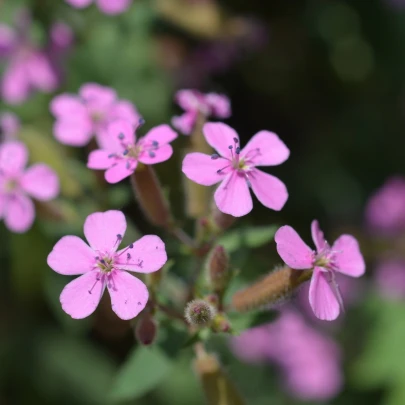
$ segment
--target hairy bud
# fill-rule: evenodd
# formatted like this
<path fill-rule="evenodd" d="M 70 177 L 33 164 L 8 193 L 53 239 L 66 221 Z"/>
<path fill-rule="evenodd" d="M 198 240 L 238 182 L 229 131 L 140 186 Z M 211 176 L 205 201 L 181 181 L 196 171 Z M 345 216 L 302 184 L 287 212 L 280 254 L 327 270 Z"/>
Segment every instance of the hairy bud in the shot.
<path fill-rule="evenodd" d="M 161 186 L 154 170 L 150 165 L 139 165 L 137 169 L 131 176 L 131 182 L 134 193 L 144 214 L 152 224 L 163 227 L 168 227 L 171 225 L 172 219 L 168 202 L 163 193 Z"/>
<path fill-rule="evenodd" d="M 186 307 L 185 312 L 185 318 L 190 325 L 205 326 L 209 324 L 213 319 L 216 313 L 215 309 L 211 304 L 206 301 L 198 299 L 199 300 L 194 300 L 189 302 Z"/>
<path fill-rule="evenodd" d="M 218 313 L 214 318 L 211 325 L 211 329 L 215 332 L 219 332 L 228 333 L 231 331 L 231 324 L 229 320 L 224 313 Z"/>
<path fill-rule="evenodd" d="M 141 315 L 136 324 L 135 329 L 135 337 L 139 343 L 146 346 L 151 344 L 154 342 L 157 335 L 158 325 L 156 321 L 150 312 L 145 312 L 147 313 Z"/>
<path fill-rule="evenodd" d="M 214 291 L 218 292 L 224 290 L 228 283 L 230 278 L 229 263 L 229 257 L 224 247 L 218 244 L 212 251 L 209 257 L 207 266 L 208 268 L 209 281 L 211 286 Z"/>
<path fill-rule="evenodd" d="M 274 270 L 268 275 L 242 290 L 236 292 L 232 298 L 232 307 L 239 312 L 247 311 L 260 308 L 269 305 L 274 305 L 289 298 L 299 286 L 310 279 L 312 274 L 312 270 L 302 271 L 294 270 L 286 266 Z"/>

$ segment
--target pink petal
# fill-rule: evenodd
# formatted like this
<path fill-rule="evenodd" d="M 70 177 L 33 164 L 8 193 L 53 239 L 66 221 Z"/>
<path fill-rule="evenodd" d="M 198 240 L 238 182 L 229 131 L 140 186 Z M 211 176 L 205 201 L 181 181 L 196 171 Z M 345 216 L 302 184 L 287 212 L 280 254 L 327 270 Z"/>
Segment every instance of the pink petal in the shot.
<path fill-rule="evenodd" d="M 87 240 L 93 249 L 102 253 L 115 252 L 120 244 L 120 238 L 124 236 L 126 229 L 126 222 L 124 214 L 120 211 L 114 210 L 110 210 L 105 212 L 96 212 L 88 216 L 84 224 L 84 233 Z"/>
<path fill-rule="evenodd" d="M 17 134 L 20 130 L 20 122 L 17 116 L 10 112 L 5 112 L 0 114 L 0 134 L 1 132 L 0 138 L 3 137 L 3 140 L 9 141 L 15 139 Z"/>
<path fill-rule="evenodd" d="M 92 2 L 94 0 L 65 0 L 67 3 L 74 7 L 79 8 L 83 8 L 89 6 Z"/>
<path fill-rule="evenodd" d="M 318 252 L 320 252 L 326 245 L 327 244 L 323 233 L 320 228 L 319 223 L 317 220 L 313 220 L 311 224 L 311 232 L 313 241 L 316 247 Z"/>
<path fill-rule="evenodd" d="M 309 299 L 311 307 L 316 317 L 322 320 L 333 320 L 337 318 L 340 312 L 340 306 L 337 298 L 335 294 L 321 269 L 316 267 L 313 273 L 310 285 L 309 294 Z"/>
<path fill-rule="evenodd" d="M 332 250 L 334 254 L 334 262 L 339 272 L 353 277 L 358 277 L 364 274 L 365 270 L 365 263 L 362 255 L 360 251 L 358 242 L 353 236 L 349 235 L 341 235 L 335 242 L 332 247 Z"/>
<path fill-rule="evenodd" d="M 201 153 L 197 152 L 187 154 L 184 159 L 182 165 L 182 170 L 185 175 L 191 180 L 199 184 L 206 186 L 210 186 L 215 184 L 224 179 L 224 174 L 218 174 L 217 171 L 223 168 L 228 162 L 223 159 L 212 159 L 211 156 Z"/>
<path fill-rule="evenodd" d="M 213 93 L 208 93 L 205 97 L 206 102 L 212 110 L 212 115 L 213 115 L 219 118 L 226 118 L 230 117 L 231 113 L 231 109 L 230 102 L 229 98 L 221 94 Z"/>
<path fill-rule="evenodd" d="M 190 135 L 194 128 L 196 121 L 198 113 L 197 111 L 192 111 L 184 113 L 180 116 L 176 116 L 172 118 L 172 124 L 174 128 L 175 128 L 182 133 L 186 135 Z"/>
<path fill-rule="evenodd" d="M 153 155 L 150 155 L 148 151 L 144 151 L 140 154 L 138 159 L 140 162 L 148 165 L 160 163 L 166 161 L 172 156 L 173 152 L 173 148 L 169 145 L 165 144 L 167 145 L 163 145 L 157 149 L 152 151 Z"/>
<path fill-rule="evenodd" d="M 129 121 L 132 125 L 137 125 L 142 118 L 134 105 L 129 101 L 125 100 L 121 100 L 116 102 L 111 111 L 108 118 L 112 121 L 118 119 L 123 119 Z"/>
<path fill-rule="evenodd" d="M 314 253 L 303 241 L 294 229 L 289 226 L 283 226 L 278 229 L 275 235 L 275 241 L 277 245 L 277 250 L 280 256 L 287 265 L 294 269 L 300 270 L 303 269 L 309 269 L 313 267 L 314 257 Z"/>
<path fill-rule="evenodd" d="M 104 143 L 102 147 L 113 152 L 123 151 L 126 144 L 134 145 L 136 140 L 135 131 L 136 127 L 128 121 L 123 119 L 119 119 L 114 121 L 108 125 L 108 136 Z"/>
<path fill-rule="evenodd" d="M 61 51 L 67 50 L 73 44 L 74 40 L 74 32 L 70 26 L 62 22 L 56 22 L 52 24 L 50 31 L 50 35 L 51 49 L 56 52 Z"/>
<path fill-rule="evenodd" d="M 75 95 L 65 93 L 58 96 L 54 97 L 50 104 L 50 110 L 52 114 L 56 117 L 63 117 L 68 120 L 72 118 L 76 119 L 77 115 L 83 117 L 87 116 L 87 111 L 81 100 Z"/>
<path fill-rule="evenodd" d="M 117 97 L 115 90 L 111 88 L 94 83 L 88 83 L 81 86 L 79 90 L 79 95 L 86 103 L 90 103 L 92 105 L 96 105 L 99 107 L 110 107 L 115 101 Z"/>
<path fill-rule="evenodd" d="M 9 55 L 12 52 L 16 45 L 16 41 L 17 39 L 15 34 L 13 30 L 8 27 L 7 25 L 1 24 L 0 25 L 0 57 L 4 57 Z"/>
<path fill-rule="evenodd" d="M 135 170 L 137 166 L 137 161 L 133 159 L 122 159 L 117 163 L 113 166 L 108 169 L 105 173 L 105 180 L 111 184 L 114 184 L 121 181 L 132 174 Z"/>
<path fill-rule="evenodd" d="M 16 175 L 22 172 L 27 164 L 28 158 L 28 151 L 24 143 L 17 141 L 12 141 L 0 145 L 0 171 L 5 174 L 11 174 Z"/>
<path fill-rule="evenodd" d="M 140 280 L 124 271 L 115 270 L 112 274 L 112 280 L 108 284 L 108 289 L 110 294 L 112 307 L 113 311 L 117 314 L 117 316 L 124 320 L 128 320 L 137 316 L 145 307 L 147 303 L 149 295 L 146 285 Z"/>
<path fill-rule="evenodd" d="M 96 262 L 95 258 L 96 254 L 82 239 L 76 236 L 69 236 L 71 235 L 63 237 L 57 242 L 48 256 L 47 261 L 48 265 L 56 272 L 65 275 L 74 275 L 83 274 L 93 269 Z"/>
<path fill-rule="evenodd" d="M 6 211 L 6 207 L 8 198 L 4 194 L 0 194 L 0 218 L 1 220 L 4 216 Z M 0 187 L 1 185 L 1 180 L 0 182 Z"/>
<path fill-rule="evenodd" d="M 57 86 L 58 79 L 56 74 L 50 62 L 44 53 L 36 52 L 31 55 L 30 59 L 26 63 L 26 69 L 28 77 L 30 82 L 33 87 L 42 91 L 47 92 L 53 91 Z"/>
<path fill-rule="evenodd" d="M 241 151 L 240 157 L 246 160 L 256 166 L 266 166 L 279 165 L 288 159 L 290 152 L 286 146 L 275 133 L 268 131 L 261 131 L 254 135 L 245 147 Z"/>
<path fill-rule="evenodd" d="M 106 14 L 115 15 L 113 14 L 118 14 L 123 12 L 130 7 L 131 3 L 132 0 L 113 0 L 115 1 L 107 0 L 96 0 L 97 3 L 100 10 Z"/>
<path fill-rule="evenodd" d="M 98 305 L 104 292 L 105 286 L 103 279 L 98 279 L 101 274 L 97 271 L 90 271 L 77 278 L 65 286 L 60 296 L 60 300 L 63 310 L 73 318 L 76 319 L 81 319 L 90 315 L 94 312 Z"/>
<path fill-rule="evenodd" d="M 186 111 L 198 111 L 203 98 L 202 94 L 199 91 L 191 89 L 184 89 L 178 91 L 175 96 L 175 100 L 180 107 Z"/>
<path fill-rule="evenodd" d="M 167 144 L 171 142 L 177 138 L 177 133 L 167 125 L 163 124 L 155 127 L 150 130 L 141 140 L 142 144 L 148 143 L 152 143 L 153 141 L 157 141 L 161 145 Z"/>
<path fill-rule="evenodd" d="M 261 203 L 268 208 L 278 211 L 282 209 L 286 202 L 288 198 L 288 193 L 285 185 L 277 178 L 271 175 L 256 169 L 253 170 L 248 173 L 253 192 Z"/>
<path fill-rule="evenodd" d="M 227 125 L 222 123 L 206 123 L 203 128 L 203 132 L 208 143 L 211 146 L 221 155 L 225 157 L 231 156 L 230 155 L 229 145 L 235 147 L 235 143 L 234 139 L 237 139 L 239 143 L 239 136 L 234 129 Z"/>
<path fill-rule="evenodd" d="M 22 233 L 27 231 L 32 225 L 35 217 L 35 210 L 34 205 L 30 198 L 21 193 L 21 194 L 15 193 L 12 197 L 8 199 L 6 210 L 4 217 L 5 224 L 7 228 L 14 232 L 18 233 Z"/>
<path fill-rule="evenodd" d="M 11 62 L 7 67 L 3 74 L 1 85 L 1 93 L 2 97 L 7 103 L 12 104 L 19 104 L 26 100 L 30 93 L 30 86 L 26 72 L 25 65 L 21 62 Z"/>
<path fill-rule="evenodd" d="M 104 170 L 110 168 L 115 161 L 112 157 L 108 157 L 112 154 L 109 154 L 111 153 L 104 150 L 99 149 L 91 152 L 88 157 L 87 167 L 91 169 L 102 170 Z"/>
<path fill-rule="evenodd" d="M 226 176 L 215 192 L 214 197 L 216 204 L 220 211 L 233 216 L 238 217 L 248 214 L 252 209 L 253 205 L 252 200 L 245 177 L 236 171 L 234 171 Z"/>
<path fill-rule="evenodd" d="M 135 242 L 132 249 L 123 249 L 117 253 L 121 255 L 116 262 L 118 268 L 143 273 L 149 273 L 161 269 L 167 260 L 167 256 L 164 243 L 157 235 L 146 235 Z M 129 252 L 130 257 L 126 256 Z"/>
<path fill-rule="evenodd" d="M 59 179 L 55 171 L 46 165 L 41 163 L 32 166 L 26 170 L 22 177 L 20 184 L 25 191 L 37 200 L 44 201 L 50 200 L 56 197 L 59 193 Z"/>
<path fill-rule="evenodd" d="M 89 120 L 73 120 L 71 121 L 63 119 L 64 120 L 57 120 L 54 124 L 53 131 L 56 139 L 63 144 L 67 145 L 80 147 L 86 145 L 90 140 L 93 134 L 93 129 L 91 124 Z"/>

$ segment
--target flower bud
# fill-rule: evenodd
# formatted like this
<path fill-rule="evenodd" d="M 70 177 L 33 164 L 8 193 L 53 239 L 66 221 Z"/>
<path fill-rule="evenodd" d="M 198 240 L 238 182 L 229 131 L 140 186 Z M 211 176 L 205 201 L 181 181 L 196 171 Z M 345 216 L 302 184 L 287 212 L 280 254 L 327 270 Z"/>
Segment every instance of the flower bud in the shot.
<path fill-rule="evenodd" d="M 186 307 L 185 312 L 185 317 L 187 321 L 190 325 L 205 326 L 209 324 L 213 319 L 216 313 L 215 309 L 212 305 L 205 301 L 200 299 L 198 299 L 189 302 Z"/>
<path fill-rule="evenodd" d="M 168 202 L 163 193 L 161 186 L 154 170 L 150 165 L 138 165 L 137 169 L 131 176 L 131 182 L 134 193 L 143 212 L 150 222 L 155 225 L 163 227 L 168 227 L 171 225 L 172 219 Z"/>
<path fill-rule="evenodd" d="M 233 224 L 236 220 L 236 218 L 230 215 L 224 213 L 219 210 L 214 201 L 213 202 L 211 208 L 211 218 L 212 222 L 216 229 L 216 233 L 220 233 L 225 230 L 232 226 Z"/>
<path fill-rule="evenodd" d="M 217 245 L 213 250 L 208 260 L 209 281 L 211 286 L 213 290 L 219 292 L 224 290 L 228 283 L 230 278 L 229 263 L 229 257 L 226 251 L 222 245 Z"/>
<path fill-rule="evenodd" d="M 211 329 L 215 332 L 219 332 L 228 333 L 231 331 L 231 324 L 229 320 L 224 313 L 218 313 L 214 318 L 211 325 Z"/>
<path fill-rule="evenodd" d="M 139 343 L 146 346 L 151 344 L 154 342 L 157 335 L 158 325 L 156 321 L 153 316 L 148 312 L 144 312 L 138 320 L 135 327 L 135 337 Z"/>

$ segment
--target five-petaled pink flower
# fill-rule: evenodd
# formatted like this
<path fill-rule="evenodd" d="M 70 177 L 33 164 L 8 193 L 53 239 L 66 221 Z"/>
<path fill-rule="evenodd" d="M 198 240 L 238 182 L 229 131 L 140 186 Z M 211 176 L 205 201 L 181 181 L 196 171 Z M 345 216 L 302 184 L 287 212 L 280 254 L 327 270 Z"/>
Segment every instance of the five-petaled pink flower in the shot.
<path fill-rule="evenodd" d="M 55 172 L 45 164 L 39 163 L 33 165 L 24 171 L 28 158 L 28 150 L 22 142 L 15 141 L 11 141 L 0 145 L 0 219 L 3 218 L 7 228 L 14 232 L 21 233 L 27 231 L 31 226 L 35 217 L 35 208 L 30 196 L 40 201 L 47 201 L 56 197 L 59 192 L 59 181 Z"/>
<path fill-rule="evenodd" d="M 146 286 L 142 281 L 126 272 L 150 273 L 158 270 L 168 261 L 164 243 L 157 235 L 147 235 L 123 249 L 117 251 L 126 230 L 126 222 L 124 214 L 119 211 L 112 210 L 104 212 L 97 212 L 88 216 L 84 224 L 84 233 L 89 245 L 77 236 L 65 236 L 58 241 L 48 256 L 47 263 L 55 272 L 65 275 L 82 275 L 66 285 L 60 296 L 60 300 L 63 310 L 73 318 L 78 319 L 85 318 L 94 312 L 100 301 L 106 287 L 109 291 L 113 311 L 122 319 L 127 320 L 136 317 L 144 308 L 148 300 L 148 291 Z"/>
<path fill-rule="evenodd" d="M 87 166 L 92 169 L 106 170 L 105 175 L 105 179 L 110 183 L 116 183 L 131 175 L 135 170 L 139 162 L 148 165 L 162 162 L 168 160 L 174 151 L 169 143 L 175 139 L 178 135 L 167 125 L 161 125 L 153 128 L 143 137 L 137 140 L 135 133 L 136 127 L 127 121 L 123 120 L 117 120 L 110 124 L 104 148 L 93 151 L 89 154 Z"/>
<path fill-rule="evenodd" d="M 20 122 L 16 115 L 10 112 L 0 113 L 0 143 L 8 141 L 15 140 L 20 129 Z"/>
<path fill-rule="evenodd" d="M 106 140 L 108 124 L 117 119 L 124 119 L 135 125 L 142 119 L 133 104 L 126 100 L 119 100 L 116 93 L 113 89 L 93 83 L 86 83 L 79 90 L 79 95 L 67 94 L 62 94 L 54 98 L 50 106 L 52 114 L 56 117 L 56 121 L 54 125 L 54 135 L 61 143 L 73 146 L 83 146 L 87 144 L 94 134 L 99 145 L 102 148 L 105 142 L 110 143 Z"/>
<path fill-rule="evenodd" d="M 214 198 L 219 210 L 227 214 L 238 217 L 248 214 L 252 209 L 253 204 L 249 189 L 249 185 L 258 199 L 263 205 L 274 210 L 281 210 L 288 198 L 288 193 L 284 184 L 279 179 L 256 168 L 256 166 L 269 166 L 281 164 L 289 157 L 289 150 L 276 134 L 268 131 L 261 131 L 256 134 L 243 149 L 240 148 L 238 135 L 235 130 L 223 123 L 206 123 L 203 128 L 205 139 L 218 153 L 211 156 L 201 153 L 190 153 L 184 158 L 182 168 L 183 172 L 190 180 L 205 186 L 210 186 L 222 181 L 215 193 Z"/>
<path fill-rule="evenodd" d="M 112 15 L 121 13 L 127 10 L 130 6 L 132 0 L 95 0 L 98 7 L 103 13 Z M 65 1 L 75 8 L 84 8 L 90 5 L 94 0 L 67 0 Z"/>
<path fill-rule="evenodd" d="M 19 104 L 25 101 L 30 95 L 32 91 L 37 90 L 44 92 L 50 92 L 56 89 L 59 80 L 58 74 L 48 53 L 46 48 L 41 48 L 34 43 L 31 36 L 31 19 L 29 13 L 25 10 L 21 10 L 16 19 L 15 29 L 10 28 L 4 24 L 0 24 L 0 57 L 5 59 L 7 63 L 1 82 L 1 96 L 7 103 L 14 104 Z M 52 36 L 50 39 L 50 46 L 52 43 Z"/>
<path fill-rule="evenodd" d="M 309 294 L 309 299 L 311 307 L 317 317 L 323 320 L 333 320 L 337 318 L 340 312 L 342 305 L 342 301 L 337 283 L 335 277 L 337 272 L 354 277 L 358 277 L 364 274 L 365 270 L 365 265 L 364 260 L 361 254 L 357 240 L 352 235 L 341 235 L 331 247 L 326 241 L 317 221 L 316 220 L 311 223 L 312 238 L 316 247 L 316 251 L 311 250 L 303 241 L 294 229 L 289 226 L 283 226 L 276 232 L 275 237 L 278 253 L 287 265 L 296 270 L 314 269 L 310 285 Z"/>
<path fill-rule="evenodd" d="M 230 100 L 225 95 L 214 93 L 203 94 L 196 90 L 181 90 L 176 93 L 175 99 L 179 106 L 185 110 L 185 113 L 180 116 L 176 116 L 172 118 L 172 125 L 181 132 L 186 135 L 190 135 L 194 128 L 199 113 L 206 117 L 212 116 L 218 118 L 228 118 L 231 114 Z"/>

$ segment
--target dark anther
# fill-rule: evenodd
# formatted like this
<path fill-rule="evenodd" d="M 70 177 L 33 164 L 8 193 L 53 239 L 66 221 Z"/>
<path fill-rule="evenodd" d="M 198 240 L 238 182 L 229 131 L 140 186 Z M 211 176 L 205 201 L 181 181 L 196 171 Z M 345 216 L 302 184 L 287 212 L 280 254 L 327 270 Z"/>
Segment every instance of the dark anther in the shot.
<path fill-rule="evenodd" d="M 214 160 L 219 158 L 219 155 L 215 153 L 211 155 L 211 159 L 213 159 Z"/>
<path fill-rule="evenodd" d="M 123 140 L 125 137 L 126 136 L 122 133 L 121 132 L 118 136 L 118 139 Z"/>
<path fill-rule="evenodd" d="M 109 153 L 108 158 L 112 158 L 116 156 L 115 155 L 114 153 L 111 154 L 110 155 Z"/>
<path fill-rule="evenodd" d="M 117 234 L 117 239 L 121 240 L 122 239 L 122 235 L 121 234 Z"/>
<path fill-rule="evenodd" d="M 129 152 L 127 149 L 123 151 L 123 154 L 124 156 L 128 154 Z"/>
<path fill-rule="evenodd" d="M 127 259 L 129 260 L 131 257 L 130 253 L 127 253 Z"/>
<path fill-rule="evenodd" d="M 236 137 L 232 139 L 235 141 L 233 142 L 238 143 L 238 139 Z"/>
<path fill-rule="evenodd" d="M 219 175 L 221 173 L 222 169 L 218 169 L 217 172 Z"/>
<path fill-rule="evenodd" d="M 152 145 L 155 147 L 157 147 L 159 145 L 158 141 L 154 141 L 156 140 L 152 141 Z"/>
<path fill-rule="evenodd" d="M 240 147 L 237 147 L 235 151 L 237 153 L 235 154 L 240 154 L 240 149 L 241 151 Z"/>
<path fill-rule="evenodd" d="M 130 170 L 130 164 L 129 160 L 126 164 L 126 169 L 129 170 Z"/>
<path fill-rule="evenodd" d="M 129 247 L 131 250 L 134 246 L 132 242 L 129 246 Z"/>
<path fill-rule="evenodd" d="M 100 262 L 105 265 L 106 263 L 104 259 L 101 259 Z"/>
<path fill-rule="evenodd" d="M 150 151 L 148 153 L 151 158 L 154 158 L 156 156 L 154 152 Z"/>
<path fill-rule="evenodd" d="M 227 147 L 231 150 L 233 149 L 233 146 L 231 145 Z"/>
<path fill-rule="evenodd" d="M 142 125 L 146 122 L 145 121 L 143 118 L 140 118 L 138 122 L 140 124 L 138 125 Z"/>
<path fill-rule="evenodd" d="M 99 260 L 99 256 L 96 256 L 95 259 L 98 260 Z"/>

